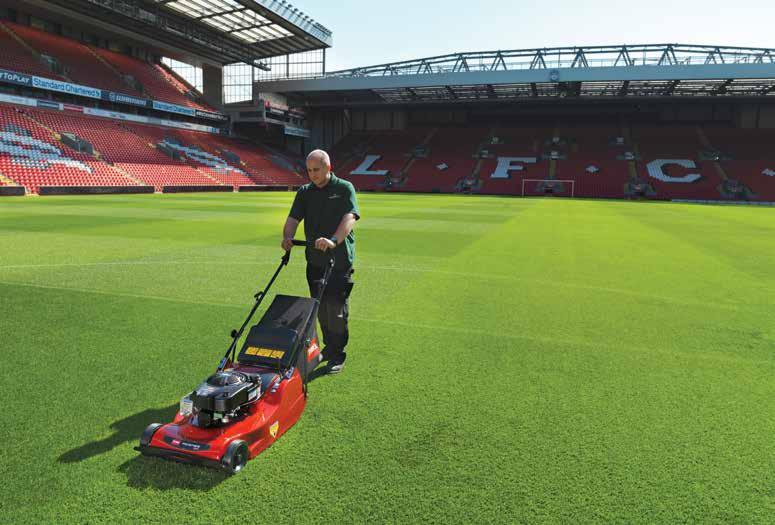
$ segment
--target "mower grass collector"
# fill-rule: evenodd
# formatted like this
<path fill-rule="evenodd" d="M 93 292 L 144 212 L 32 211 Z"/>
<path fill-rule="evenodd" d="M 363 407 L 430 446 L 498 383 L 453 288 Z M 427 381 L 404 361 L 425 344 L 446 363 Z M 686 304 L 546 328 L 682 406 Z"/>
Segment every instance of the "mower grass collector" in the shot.
<path fill-rule="evenodd" d="M 250 329 L 239 355 L 235 356 L 238 341 L 275 280 L 291 257 L 288 251 L 264 290 L 255 295 L 256 301 L 241 328 L 231 332 L 232 342 L 215 372 L 192 392 L 181 399 L 179 411 L 172 422 L 167 424 L 153 423 L 146 428 L 136 449 L 144 455 L 221 468 L 232 474 L 239 472 L 246 463 L 268 447 L 298 421 L 305 407 L 309 373 L 323 360 L 317 340 L 316 319 L 321 298 L 330 277 L 334 262 L 331 257 L 316 298 L 277 295 L 259 322 Z M 293 246 L 307 246 L 308 242 L 293 240 Z"/>

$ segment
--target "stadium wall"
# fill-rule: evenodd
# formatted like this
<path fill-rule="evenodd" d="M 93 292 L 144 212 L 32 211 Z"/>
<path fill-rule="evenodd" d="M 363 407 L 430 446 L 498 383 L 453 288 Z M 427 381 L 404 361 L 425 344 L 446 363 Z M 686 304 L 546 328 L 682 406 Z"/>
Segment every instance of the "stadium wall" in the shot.
<path fill-rule="evenodd" d="M 775 128 L 775 107 L 769 107 L 759 106 L 759 127 L 764 128 Z"/>
<path fill-rule="evenodd" d="M 369 111 L 357 110 L 352 112 L 352 131 L 371 131 L 394 130 L 404 130 L 407 126 L 407 112 L 404 110 L 377 110 Z"/>
<path fill-rule="evenodd" d="M 143 194 L 154 193 L 154 186 L 43 186 L 39 188 L 38 194 L 42 196 L 47 195 L 81 195 L 112 194 Z"/>
<path fill-rule="evenodd" d="M 23 196 L 27 193 L 23 186 L 0 186 L 0 196 Z"/>
<path fill-rule="evenodd" d="M 295 186 L 288 187 L 290 186 L 264 185 L 253 185 L 249 186 L 239 186 L 238 191 L 241 192 L 252 192 L 285 191 L 295 191 L 299 188 Z"/>
<path fill-rule="evenodd" d="M 330 149 L 352 131 L 351 118 L 351 111 L 346 109 L 336 109 L 334 110 L 318 110 L 308 115 L 308 122 L 311 132 L 311 136 L 305 145 L 305 150 L 301 153 L 307 153 L 311 150 L 317 148 Z"/>
<path fill-rule="evenodd" d="M 715 124 L 730 125 L 744 129 L 775 129 L 775 100 L 756 103 L 733 101 L 705 101 L 664 99 L 657 101 L 569 101 L 486 104 L 472 104 L 465 107 L 453 104 L 441 107 L 419 107 L 387 109 L 383 108 L 316 109 L 310 111 L 309 121 L 312 132 L 311 147 L 330 147 L 336 144 L 350 132 L 391 131 L 400 131 L 413 126 L 448 126 L 457 127 L 469 125 L 484 126 L 511 125 L 524 126 L 528 122 L 550 121 L 555 118 L 562 119 L 570 118 L 593 125 L 603 119 L 621 119 L 635 123 L 666 124 Z"/>
<path fill-rule="evenodd" d="M 741 106 L 737 115 L 737 122 L 738 127 L 746 129 L 766 128 L 771 129 L 775 128 L 775 106 L 755 104 L 747 104 Z"/>
<path fill-rule="evenodd" d="M 165 193 L 182 193 L 205 192 L 233 192 L 233 186 L 223 185 L 225 186 L 164 186 L 162 192 Z"/>

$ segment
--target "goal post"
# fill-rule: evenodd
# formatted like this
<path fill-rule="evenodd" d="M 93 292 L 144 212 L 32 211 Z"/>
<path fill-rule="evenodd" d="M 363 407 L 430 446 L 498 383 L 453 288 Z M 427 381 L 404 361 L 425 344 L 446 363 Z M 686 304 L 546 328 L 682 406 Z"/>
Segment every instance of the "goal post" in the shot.
<path fill-rule="evenodd" d="M 563 194 L 568 193 L 567 184 L 569 187 L 569 197 L 575 197 L 575 180 L 561 179 L 522 179 L 521 197 L 551 194 Z M 526 184 L 533 184 L 536 189 L 526 194 Z"/>

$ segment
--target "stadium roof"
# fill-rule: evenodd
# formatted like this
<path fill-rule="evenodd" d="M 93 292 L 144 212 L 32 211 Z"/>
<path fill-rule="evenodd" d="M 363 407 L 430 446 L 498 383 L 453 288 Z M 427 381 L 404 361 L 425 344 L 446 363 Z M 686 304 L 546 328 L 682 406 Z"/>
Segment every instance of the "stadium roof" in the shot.
<path fill-rule="evenodd" d="M 550 48 L 453 54 L 332 72 L 317 78 L 258 83 L 261 92 L 279 92 L 302 97 L 309 105 L 372 104 L 388 103 L 413 104 L 435 102 L 534 100 L 561 98 L 702 97 L 750 97 L 775 96 L 775 49 L 710 46 L 679 44 L 657 44 Z"/>
<path fill-rule="evenodd" d="M 258 57 L 266 57 L 306 51 L 330 46 L 332 41 L 329 30 L 283 0 L 154 0 L 156 4 L 160 4 L 185 16 L 205 24 L 254 46 Z"/>
<path fill-rule="evenodd" d="M 284 0 L 31 0 L 27 0 L 30 4 L 67 14 L 75 14 L 82 23 L 101 22 L 121 33 L 129 32 L 175 49 L 181 49 L 213 62 L 224 64 L 239 62 L 251 63 L 270 57 L 327 48 L 332 45 L 332 32 Z"/>

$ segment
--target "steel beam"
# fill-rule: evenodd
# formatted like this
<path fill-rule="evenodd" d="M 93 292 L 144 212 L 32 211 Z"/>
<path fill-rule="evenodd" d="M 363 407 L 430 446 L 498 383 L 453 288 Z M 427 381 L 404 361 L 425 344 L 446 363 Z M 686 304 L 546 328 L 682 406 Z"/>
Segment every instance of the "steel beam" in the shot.
<path fill-rule="evenodd" d="M 333 77 L 265 82 L 258 82 L 260 91 L 289 92 L 338 91 L 401 88 L 439 87 L 462 85 L 485 85 L 547 83 L 551 82 L 549 70 L 523 69 L 504 71 L 481 71 L 382 76 L 378 77 Z M 557 70 L 562 82 L 600 82 L 700 80 L 751 79 L 775 79 L 775 63 L 749 64 L 727 64 L 680 65 L 657 67 L 651 66 L 565 68 Z"/>

